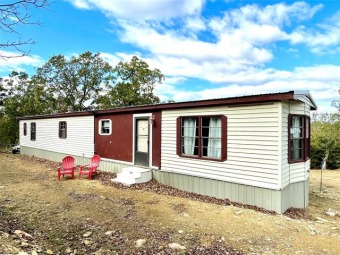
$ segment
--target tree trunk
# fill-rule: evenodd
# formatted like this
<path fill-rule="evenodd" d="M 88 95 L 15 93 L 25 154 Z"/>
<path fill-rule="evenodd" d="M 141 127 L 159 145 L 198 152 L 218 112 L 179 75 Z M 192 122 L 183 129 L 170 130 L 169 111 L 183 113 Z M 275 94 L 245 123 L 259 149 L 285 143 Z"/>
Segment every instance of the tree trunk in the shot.
<path fill-rule="evenodd" d="M 329 148 L 326 148 L 326 150 L 325 157 L 323 159 L 322 170 L 325 170 L 327 165 L 327 161 L 329 156 Z"/>
<path fill-rule="evenodd" d="M 322 191 L 322 186 L 323 170 L 327 169 L 326 168 L 327 162 L 329 154 L 329 149 L 327 146 L 325 156 L 323 159 L 321 170 L 320 186 L 320 194 Z"/>

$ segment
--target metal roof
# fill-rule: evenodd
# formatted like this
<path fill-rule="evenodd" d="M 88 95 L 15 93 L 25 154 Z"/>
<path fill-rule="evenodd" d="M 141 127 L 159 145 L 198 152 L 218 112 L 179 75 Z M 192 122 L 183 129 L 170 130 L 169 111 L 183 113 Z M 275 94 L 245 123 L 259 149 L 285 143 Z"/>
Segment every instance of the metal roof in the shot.
<path fill-rule="evenodd" d="M 291 100 L 295 100 L 302 101 L 309 104 L 312 110 L 316 110 L 317 107 L 314 101 L 308 91 L 289 91 L 287 92 L 271 93 L 265 94 L 249 95 L 233 97 L 201 100 L 169 103 L 163 103 L 148 105 L 130 106 L 111 109 L 88 111 L 71 112 L 63 113 L 50 114 L 30 116 L 20 117 L 18 118 L 19 120 L 32 119 L 58 118 L 67 117 L 97 115 L 110 114 L 128 112 L 135 112 L 158 111 L 174 109 L 187 108 L 205 107 L 220 106 L 228 106 L 244 104 L 251 104 L 269 102 L 274 102 Z"/>

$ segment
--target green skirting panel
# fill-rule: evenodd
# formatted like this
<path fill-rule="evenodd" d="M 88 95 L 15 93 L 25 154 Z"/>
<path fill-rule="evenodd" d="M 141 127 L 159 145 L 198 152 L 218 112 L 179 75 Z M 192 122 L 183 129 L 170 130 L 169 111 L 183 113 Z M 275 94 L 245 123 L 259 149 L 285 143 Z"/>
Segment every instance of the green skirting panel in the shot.
<path fill-rule="evenodd" d="M 304 182 L 295 183 L 291 184 L 282 190 L 274 190 L 223 181 L 191 176 L 182 174 L 165 172 L 157 170 L 153 170 L 153 178 L 163 184 L 182 190 L 208 196 L 224 199 L 228 199 L 233 202 L 237 202 L 245 204 L 252 205 L 275 211 L 280 214 L 285 212 L 289 207 L 302 208 L 306 208 L 308 204 L 309 178 Z"/>

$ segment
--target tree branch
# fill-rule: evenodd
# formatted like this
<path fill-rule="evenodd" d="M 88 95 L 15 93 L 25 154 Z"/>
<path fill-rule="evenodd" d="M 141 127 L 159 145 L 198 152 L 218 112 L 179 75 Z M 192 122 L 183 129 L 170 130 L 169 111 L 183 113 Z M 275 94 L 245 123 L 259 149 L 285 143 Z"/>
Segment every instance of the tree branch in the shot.
<path fill-rule="evenodd" d="M 0 32 L 12 34 L 16 34 L 20 35 L 17 29 L 18 26 L 23 25 L 40 25 L 40 23 L 36 21 L 31 20 L 30 10 L 34 8 L 38 9 L 45 8 L 51 4 L 49 0 L 21 0 L 19 1 L 14 1 L 7 3 L 0 3 Z M 24 56 L 28 55 L 30 52 L 21 48 L 26 45 L 31 45 L 35 43 L 32 39 L 23 40 L 22 41 L 20 37 L 16 40 L 4 42 L 0 42 L 0 49 L 9 49 L 13 48 L 21 54 L 12 55 L 0 54 L 0 58 L 5 59 Z"/>

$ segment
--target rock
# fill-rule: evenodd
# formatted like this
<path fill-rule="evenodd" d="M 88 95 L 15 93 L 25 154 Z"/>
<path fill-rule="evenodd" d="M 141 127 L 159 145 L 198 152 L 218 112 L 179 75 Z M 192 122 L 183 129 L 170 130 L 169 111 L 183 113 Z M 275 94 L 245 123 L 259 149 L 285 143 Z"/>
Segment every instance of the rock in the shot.
<path fill-rule="evenodd" d="M 33 250 L 32 249 L 31 255 L 38 255 L 37 251 Z"/>
<path fill-rule="evenodd" d="M 19 255 L 30 255 L 27 253 L 22 251 L 17 254 Z"/>
<path fill-rule="evenodd" d="M 179 235 L 180 234 L 183 234 L 185 232 L 182 230 L 178 230 Z"/>
<path fill-rule="evenodd" d="M 23 231 L 19 230 L 15 230 L 14 233 L 16 235 L 21 238 L 23 237 L 31 239 L 33 238 L 32 235 L 29 234 Z"/>
<path fill-rule="evenodd" d="M 8 233 L 2 232 L 0 230 L 1 236 L 2 238 L 7 239 L 8 239 L 10 235 Z"/>
<path fill-rule="evenodd" d="M 47 251 L 46 249 L 46 254 L 52 255 L 53 254 L 54 254 L 52 250 L 48 249 Z"/>
<path fill-rule="evenodd" d="M 139 240 L 135 241 L 135 247 L 139 248 L 143 246 L 146 242 L 146 239 L 137 239 Z"/>
<path fill-rule="evenodd" d="M 72 253 L 72 249 L 71 248 L 67 248 L 65 252 L 69 254 L 70 253 Z"/>
<path fill-rule="evenodd" d="M 239 215 L 244 212 L 242 211 L 238 211 L 236 212 L 235 213 L 235 214 Z"/>
<path fill-rule="evenodd" d="M 318 221 L 319 222 L 326 222 L 328 221 L 320 217 L 316 217 L 316 218 Z"/>
<path fill-rule="evenodd" d="M 181 245 L 177 243 L 170 243 L 169 246 L 171 249 L 176 250 L 185 250 L 186 248 L 186 247 Z"/>
<path fill-rule="evenodd" d="M 87 246 L 89 246 L 91 243 L 91 241 L 89 240 L 84 240 L 83 243 Z"/>
<path fill-rule="evenodd" d="M 11 236 L 13 239 L 19 239 L 19 236 L 18 236 L 14 234 Z"/>
<path fill-rule="evenodd" d="M 311 235 L 313 235 L 317 234 L 316 230 L 312 229 L 309 230 Z"/>
<path fill-rule="evenodd" d="M 19 236 L 22 234 L 22 231 L 18 229 L 14 231 L 14 235 L 15 233 L 18 237 Z"/>
<path fill-rule="evenodd" d="M 105 235 L 111 235 L 115 232 L 113 231 L 107 231 L 106 230 Z"/>
<path fill-rule="evenodd" d="M 83 237 L 90 237 L 92 234 L 92 232 L 88 231 L 90 232 L 86 232 L 84 235 L 83 233 Z"/>
<path fill-rule="evenodd" d="M 291 248 L 292 246 L 290 244 L 286 243 L 285 244 L 286 248 Z"/>
<path fill-rule="evenodd" d="M 29 243 L 25 242 L 21 242 L 21 247 L 26 247 L 30 246 Z"/>
<path fill-rule="evenodd" d="M 325 212 L 325 214 L 331 217 L 335 217 L 336 215 L 336 213 L 334 212 L 329 208 L 327 212 Z"/>

